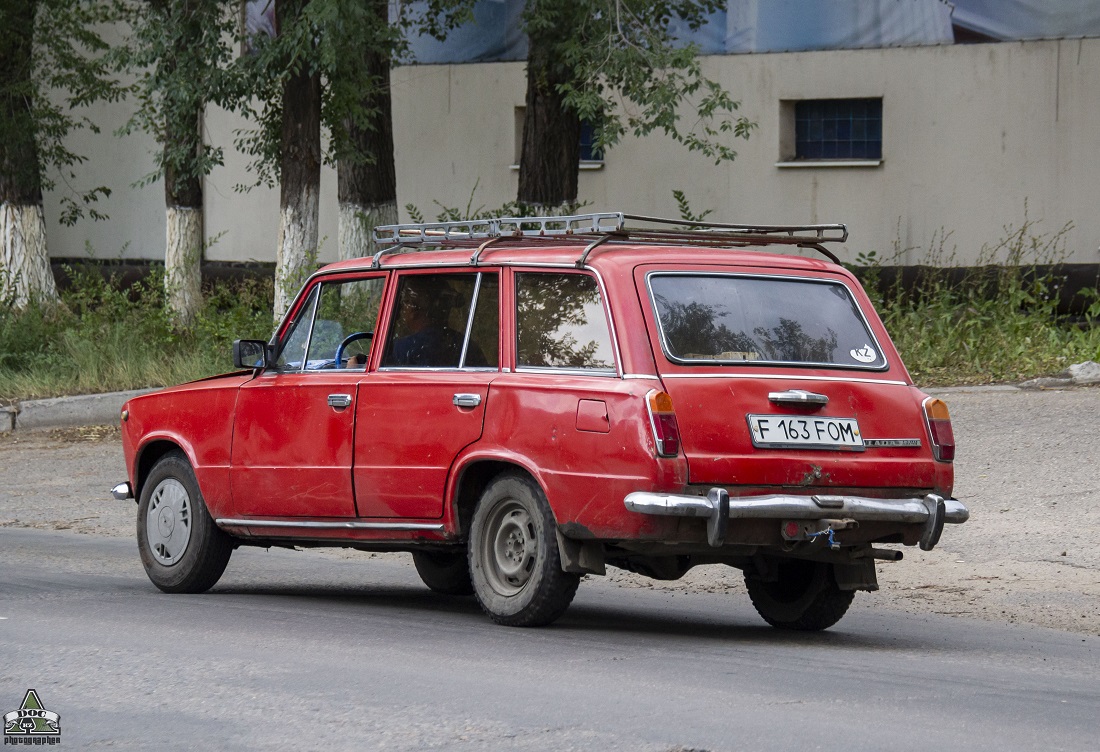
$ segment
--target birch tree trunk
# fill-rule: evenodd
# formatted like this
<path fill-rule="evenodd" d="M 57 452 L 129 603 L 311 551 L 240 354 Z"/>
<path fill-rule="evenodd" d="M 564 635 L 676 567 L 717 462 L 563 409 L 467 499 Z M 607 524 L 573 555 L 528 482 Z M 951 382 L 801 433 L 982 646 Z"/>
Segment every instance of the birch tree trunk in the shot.
<path fill-rule="evenodd" d="M 321 103 L 321 82 L 319 74 L 312 73 L 303 64 L 283 87 L 280 173 L 280 224 L 276 264 L 274 316 L 278 321 L 284 316 L 296 293 L 315 266 L 318 247 L 319 200 L 321 156 L 320 133 Z M 279 19 L 288 19 L 300 15 L 308 0 L 286 0 L 276 5 Z"/>
<path fill-rule="evenodd" d="M 41 169 L 36 143 L 36 132 L 30 99 L 17 86 L 0 86 L 0 301 L 11 301 L 19 309 L 32 302 L 57 303 L 59 298 L 49 261 L 42 204 Z M 6 27 L 0 35 L 0 82 L 20 82 L 30 80 L 33 64 L 32 41 L 37 5 L 36 0 L 6 0 Z"/>
<path fill-rule="evenodd" d="M 42 204 L 21 204 L 5 201 L 0 207 L 0 303 L 11 301 L 17 309 L 23 308 L 32 302 L 47 304 L 59 302 L 59 296 L 51 268 L 47 248 Z"/>
<path fill-rule="evenodd" d="M 202 179 L 192 170 L 167 158 L 164 169 L 166 216 L 165 280 L 166 301 L 175 326 L 186 329 L 193 326 L 201 307 L 201 264 L 204 246 L 204 224 Z M 178 123 L 169 122 L 165 124 L 165 155 L 198 155 L 202 148 L 202 107 L 195 106 L 191 111 L 194 115 Z"/>
<path fill-rule="evenodd" d="M 193 326 L 201 307 L 201 267 L 204 245 L 203 187 L 201 174 L 196 167 L 202 156 L 203 146 L 202 134 L 204 102 L 200 91 L 176 84 L 163 87 L 163 160 L 166 218 L 165 277 L 166 303 L 176 328 L 188 329 Z M 185 0 L 180 4 L 157 0 L 166 21 L 175 31 L 170 37 L 170 51 L 159 60 L 160 72 L 167 81 L 176 81 L 178 72 L 194 69 L 186 63 L 203 44 L 202 8 L 199 0 Z"/>
<path fill-rule="evenodd" d="M 390 78 L 390 57 L 368 46 L 363 55 L 363 64 L 369 76 L 378 85 L 363 96 L 363 109 L 372 113 L 371 122 L 365 127 L 349 124 L 348 133 L 352 154 L 338 161 L 339 238 L 338 253 L 341 260 L 371 255 L 377 250 L 373 241 L 373 230 L 376 225 L 397 223 L 398 218 Z M 387 22 L 387 0 L 373 0 L 369 6 L 382 28 Z"/>

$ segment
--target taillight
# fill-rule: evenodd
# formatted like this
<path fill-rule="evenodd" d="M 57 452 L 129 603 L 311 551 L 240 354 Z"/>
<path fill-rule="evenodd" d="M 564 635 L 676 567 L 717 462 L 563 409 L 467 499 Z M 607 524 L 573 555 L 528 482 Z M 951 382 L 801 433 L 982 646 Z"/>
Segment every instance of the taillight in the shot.
<path fill-rule="evenodd" d="M 935 459 L 945 462 L 953 461 L 955 454 L 955 444 L 949 411 L 945 402 L 936 398 L 929 397 L 924 400 L 923 409 Z"/>
<path fill-rule="evenodd" d="M 680 435 L 670 395 L 662 391 L 652 390 L 646 395 L 647 406 L 658 455 L 664 457 L 674 457 L 679 453 L 680 443 Z"/>

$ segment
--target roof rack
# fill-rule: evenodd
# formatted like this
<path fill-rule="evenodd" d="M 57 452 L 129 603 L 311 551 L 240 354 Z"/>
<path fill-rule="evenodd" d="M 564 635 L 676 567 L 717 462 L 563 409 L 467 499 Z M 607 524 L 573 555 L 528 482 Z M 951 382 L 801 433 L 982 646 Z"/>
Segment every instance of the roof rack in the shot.
<path fill-rule="evenodd" d="M 495 218 L 446 222 L 402 224 L 374 227 L 374 241 L 380 245 L 390 245 L 374 255 L 373 266 L 377 267 L 384 255 L 437 248 L 477 247 L 470 264 L 477 265 L 482 250 L 491 243 L 508 237 L 525 242 L 551 238 L 557 241 L 587 242 L 587 246 L 577 262 L 578 267 L 583 267 L 589 255 L 597 246 L 612 242 L 629 242 L 637 244 L 679 244 L 707 247 L 742 247 L 750 245 L 782 244 L 815 249 L 839 264 L 837 257 L 823 247 L 822 243 L 847 241 L 847 230 L 844 224 L 776 225 L 717 223 L 669 219 L 613 212 L 563 216 Z M 628 225 L 628 221 L 657 227 Z"/>

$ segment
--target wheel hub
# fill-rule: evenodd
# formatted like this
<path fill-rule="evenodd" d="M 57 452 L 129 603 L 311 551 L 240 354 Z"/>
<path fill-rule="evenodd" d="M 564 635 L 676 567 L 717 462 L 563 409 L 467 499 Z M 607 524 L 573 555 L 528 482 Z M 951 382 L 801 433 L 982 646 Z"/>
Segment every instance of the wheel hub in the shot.
<path fill-rule="evenodd" d="M 175 564 L 181 559 L 187 548 L 191 537 L 191 505 L 189 493 L 182 483 L 172 477 L 160 482 L 154 489 L 151 495 L 145 522 L 148 549 L 156 561 L 162 565 L 169 566 Z"/>
<path fill-rule="evenodd" d="M 489 529 L 491 544 L 483 560 L 488 579 L 496 591 L 504 595 L 513 595 L 521 590 L 531 578 L 538 551 L 530 515 L 520 503 L 513 501 L 502 504 L 491 519 Z"/>

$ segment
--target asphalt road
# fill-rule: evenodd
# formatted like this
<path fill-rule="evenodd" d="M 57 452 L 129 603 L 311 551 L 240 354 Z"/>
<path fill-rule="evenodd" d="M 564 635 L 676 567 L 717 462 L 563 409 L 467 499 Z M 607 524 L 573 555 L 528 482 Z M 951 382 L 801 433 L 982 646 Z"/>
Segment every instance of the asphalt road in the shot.
<path fill-rule="evenodd" d="M 238 550 L 220 584 L 203 596 L 169 596 L 156 591 L 143 575 L 132 540 L 7 527 L 0 532 L 0 712 L 15 711 L 28 688 L 35 688 L 45 708 L 61 715 L 62 749 L 159 750 L 361 749 L 374 750 L 846 750 L 1096 750 L 1100 696 L 1100 638 L 1038 628 L 884 610 L 859 602 L 837 627 L 822 634 L 787 634 L 764 626 L 744 599 L 718 593 L 674 592 L 622 587 L 597 579 L 586 580 L 566 617 L 547 629 L 525 630 L 493 626 L 470 599 L 437 597 L 421 585 L 408 561 L 393 556 L 344 560 L 313 552 Z"/>

